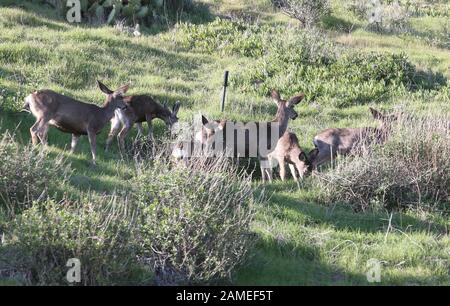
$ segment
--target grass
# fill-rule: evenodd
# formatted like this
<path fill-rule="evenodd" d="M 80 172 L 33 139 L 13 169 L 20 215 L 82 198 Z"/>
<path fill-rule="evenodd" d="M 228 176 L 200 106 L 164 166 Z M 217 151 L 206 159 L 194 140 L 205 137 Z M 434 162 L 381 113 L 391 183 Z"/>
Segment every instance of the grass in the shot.
<path fill-rule="evenodd" d="M 35 120 L 31 115 L 17 111 L 26 96 L 34 89 L 49 88 L 91 103 L 102 104 L 103 96 L 95 86 L 95 79 L 103 80 L 110 88 L 131 81 L 129 94 L 148 93 L 172 105 L 177 100 L 181 100 L 180 121 L 187 121 L 200 112 L 211 118 L 225 117 L 236 120 L 271 119 L 275 110 L 268 98 L 242 93 L 230 87 L 224 114 L 220 113 L 219 105 L 223 72 L 228 69 L 232 75 L 252 60 L 235 56 L 218 56 L 178 50 L 170 40 L 170 31 L 148 32 L 138 38 L 128 36 L 110 27 L 92 27 L 68 24 L 43 8 L 29 3 L 21 2 L 23 7 L 1 7 L 0 19 L 0 132 L 12 129 L 23 144 L 30 142 L 29 129 Z M 267 203 L 259 206 L 253 229 L 260 238 L 251 260 L 234 274 L 233 283 L 241 285 L 311 285 L 350 284 L 367 285 L 366 264 L 369 259 L 376 258 L 382 262 L 381 285 L 450 284 L 450 241 L 448 230 L 450 223 L 448 217 L 435 214 L 374 212 L 356 213 L 344 205 L 324 206 L 317 202 L 317 191 L 306 181 L 300 191 L 292 181 L 286 184 L 277 182 L 267 187 L 266 193 L 272 195 Z M 418 34 L 384 35 L 371 32 L 364 28 L 364 21 L 358 21 L 335 2 L 334 18 L 324 25 L 356 25 L 345 30 L 340 26 L 329 26 L 327 32 L 330 38 L 349 48 L 357 48 L 361 51 L 406 52 L 414 64 L 432 76 L 439 74 L 450 79 L 450 50 L 446 47 L 434 44 L 426 39 L 427 34 L 438 35 L 444 31 L 445 21 L 442 17 L 415 17 L 412 22 L 414 28 L 423 31 Z M 133 174 L 133 162 L 120 157 L 115 147 L 108 153 L 103 152 L 108 128 L 104 128 L 98 139 L 98 167 L 89 167 L 90 156 L 88 140 L 81 137 L 76 153 L 72 155 L 67 152 L 71 136 L 52 129 L 49 134 L 50 150 L 53 155 L 64 154 L 72 165 L 73 176 L 63 192 L 75 197 L 80 196 L 89 190 L 99 194 L 123 193 L 130 190 L 129 179 Z M 311 150 L 313 136 L 323 128 L 375 125 L 366 106 L 359 105 L 346 108 L 322 108 L 312 104 L 298 106 L 299 118 L 289 126 L 299 137 L 301 146 Z M 400 108 L 412 112 L 434 112 L 448 117 L 450 113 L 450 97 L 425 91 L 385 100 L 373 101 L 372 106 L 384 109 Z M 213 14 L 226 15 L 238 11 L 246 13 L 259 12 L 262 22 L 273 23 L 293 22 L 285 16 L 273 10 L 269 1 L 209 1 L 203 1 Z M 159 137 L 165 129 L 161 121 L 155 121 L 155 133 Z M 0 279 L 0 285 L 10 284 L 12 280 Z"/>

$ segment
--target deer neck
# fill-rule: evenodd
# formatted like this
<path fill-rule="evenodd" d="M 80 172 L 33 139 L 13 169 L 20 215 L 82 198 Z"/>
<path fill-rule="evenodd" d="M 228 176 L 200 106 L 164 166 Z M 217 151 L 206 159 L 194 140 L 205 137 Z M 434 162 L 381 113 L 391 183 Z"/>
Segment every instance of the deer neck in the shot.
<path fill-rule="evenodd" d="M 278 123 L 279 133 L 279 137 L 280 137 L 286 132 L 288 125 L 289 118 L 284 109 L 283 108 L 279 108 L 277 112 L 276 117 L 272 122 L 274 123 Z"/>
<path fill-rule="evenodd" d="M 109 102 L 107 102 L 100 108 L 102 116 L 99 119 L 103 125 L 110 121 L 114 116 L 115 111 L 116 107 L 111 104 L 113 103 Z"/>

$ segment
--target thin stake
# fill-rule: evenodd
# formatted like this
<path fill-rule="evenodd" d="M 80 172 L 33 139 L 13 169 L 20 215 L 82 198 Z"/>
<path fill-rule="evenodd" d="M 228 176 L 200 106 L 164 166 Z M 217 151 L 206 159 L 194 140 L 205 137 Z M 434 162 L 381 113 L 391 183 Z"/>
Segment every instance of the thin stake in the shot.
<path fill-rule="evenodd" d="M 226 89 L 228 85 L 228 79 L 229 71 L 225 71 L 224 77 L 223 90 L 223 94 L 221 104 L 221 112 L 225 111 L 224 110 L 226 95 Z"/>

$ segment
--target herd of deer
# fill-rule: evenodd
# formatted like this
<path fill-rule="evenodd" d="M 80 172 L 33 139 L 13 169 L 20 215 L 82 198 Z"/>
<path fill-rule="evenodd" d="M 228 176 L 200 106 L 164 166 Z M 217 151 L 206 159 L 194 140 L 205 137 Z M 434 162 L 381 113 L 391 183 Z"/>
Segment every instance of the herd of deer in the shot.
<path fill-rule="evenodd" d="M 73 152 L 81 135 L 87 135 L 90 143 L 93 165 L 96 161 L 96 135 L 111 121 L 111 128 L 106 145 L 107 150 L 113 139 L 117 136 L 119 147 L 123 149 L 125 137 L 136 122 L 139 134 L 143 133 L 142 122 L 148 122 L 149 138 L 153 138 L 152 131 L 152 119 L 157 118 L 162 119 L 170 130 L 178 120 L 177 114 L 181 105 L 178 101 L 170 110 L 166 105 L 162 105 L 151 97 L 147 95 L 138 95 L 124 96 L 130 86 L 124 85 L 113 91 L 97 80 L 98 88 L 105 94 L 106 98 L 102 107 L 78 101 L 50 90 L 38 90 L 26 97 L 24 108 L 32 113 L 37 120 L 30 130 L 33 145 L 40 142 L 46 145 L 48 128 L 51 125 L 63 132 L 72 134 L 71 152 Z M 386 116 L 370 107 L 373 117 L 382 123 L 378 128 L 367 127 L 361 128 L 329 128 L 316 135 L 313 140 L 315 148 L 307 154 L 301 149 L 297 136 L 287 130 L 289 119 L 294 120 L 299 116 L 293 108 L 304 98 L 304 94 L 297 95 L 286 101 L 282 99 L 277 91 L 273 90 L 271 96 L 277 106 L 276 118 L 270 122 L 265 122 L 270 128 L 275 126 L 278 133 L 276 146 L 265 154 L 257 152 L 260 163 L 277 161 L 280 168 L 280 176 L 283 181 L 286 177 L 285 163 L 288 164 L 293 178 L 298 182 L 298 177 L 302 178 L 309 170 L 316 169 L 320 165 L 330 161 L 339 154 L 344 155 L 350 153 L 360 144 L 380 143 L 384 142 L 391 129 L 391 123 L 397 116 Z M 228 120 L 209 120 L 202 116 L 203 120 L 202 134 L 199 141 L 211 142 L 218 129 L 222 130 L 226 128 Z M 262 179 L 272 181 L 272 167 L 261 167 Z M 184 152 L 181 144 L 176 144 L 176 152 Z M 222 146 L 225 150 L 229 146 L 239 145 L 235 143 Z M 187 158 L 187 156 L 177 153 L 177 158 Z M 269 132 L 266 137 L 273 137 L 273 133 Z"/>

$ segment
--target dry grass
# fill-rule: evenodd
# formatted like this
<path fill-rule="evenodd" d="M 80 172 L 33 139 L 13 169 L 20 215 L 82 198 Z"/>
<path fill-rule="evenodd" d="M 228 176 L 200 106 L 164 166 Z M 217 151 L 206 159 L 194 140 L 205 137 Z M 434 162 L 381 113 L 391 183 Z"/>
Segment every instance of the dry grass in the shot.
<path fill-rule="evenodd" d="M 336 201 L 350 204 L 356 210 L 365 210 L 369 208 L 406 208 L 442 210 L 448 214 L 450 207 L 450 153 L 449 128 L 447 120 L 429 116 L 418 118 L 404 118 L 399 120 L 387 142 L 383 145 L 368 149 L 363 149 L 359 152 L 337 163 L 335 167 L 328 171 L 319 174 L 319 184 L 324 190 L 328 201 L 332 202 Z"/>

